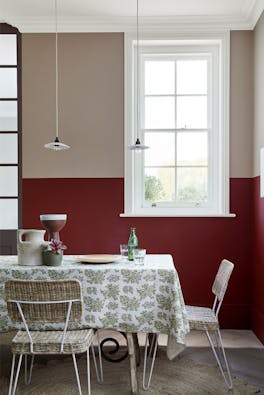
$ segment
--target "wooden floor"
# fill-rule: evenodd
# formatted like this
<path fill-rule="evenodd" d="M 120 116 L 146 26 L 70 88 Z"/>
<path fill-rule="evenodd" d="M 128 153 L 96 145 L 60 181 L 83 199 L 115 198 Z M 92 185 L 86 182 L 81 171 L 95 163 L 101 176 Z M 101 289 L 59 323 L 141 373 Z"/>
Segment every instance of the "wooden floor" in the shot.
<path fill-rule="evenodd" d="M 259 348 L 264 350 L 264 346 L 257 338 L 252 331 L 248 330 L 221 330 L 224 346 L 228 348 Z M 187 335 L 186 340 L 186 347 L 208 347 L 208 342 L 204 332 L 200 331 L 193 331 Z M 112 331 L 108 331 L 102 330 L 100 333 L 100 337 L 110 337 L 112 336 L 118 340 L 121 345 L 125 345 L 125 341 L 124 337 L 116 332 Z M 167 342 L 167 335 L 159 335 L 159 345 L 166 346 Z M 139 334 L 139 342 L 140 346 L 144 346 L 145 338 L 145 334 Z"/>
<path fill-rule="evenodd" d="M 232 372 L 239 378 L 246 381 L 251 384 L 258 386 L 264 392 L 264 347 L 255 336 L 252 331 L 246 330 L 222 330 L 223 339 Z M 208 346 L 206 337 L 203 332 L 193 331 L 186 337 L 186 348 L 181 355 L 196 362 L 200 362 L 206 364 L 215 366 L 215 362 L 211 350 Z M 9 376 L 10 350 L 8 344 L 11 340 L 11 336 L 6 334 L 0 334 L 0 376 Z M 100 338 L 113 337 L 117 339 L 121 345 L 125 345 L 125 339 L 121 334 L 111 331 L 100 331 Z M 158 343 L 162 346 L 166 346 L 167 340 L 167 335 L 160 335 Z M 139 342 L 140 346 L 144 346 L 145 338 L 145 334 L 139 334 Z"/>
<path fill-rule="evenodd" d="M 232 373 L 236 374 L 237 377 L 261 389 L 264 395 L 264 346 L 257 338 L 251 330 L 221 330 L 223 341 L 229 361 Z M 181 355 L 196 362 L 204 363 L 214 367 L 216 363 L 211 350 L 208 346 L 208 341 L 204 333 L 199 331 L 192 331 L 186 338 L 186 348 Z M 118 339 L 121 345 L 125 345 L 125 341 L 122 335 L 109 331 L 101 331 L 101 337 L 108 337 L 112 335 L 117 339 Z M 159 346 L 166 346 L 167 342 L 167 335 L 159 335 Z M 145 338 L 145 334 L 139 334 L 139 345 L 143 347 L 144 346 Z"/>

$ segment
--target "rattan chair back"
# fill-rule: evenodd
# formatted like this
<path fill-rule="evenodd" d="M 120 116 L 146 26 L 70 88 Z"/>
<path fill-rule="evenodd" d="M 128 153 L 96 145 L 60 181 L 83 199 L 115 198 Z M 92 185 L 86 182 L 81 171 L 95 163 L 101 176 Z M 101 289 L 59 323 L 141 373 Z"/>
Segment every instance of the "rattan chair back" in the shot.
<path fill-rule="evenodd" d="M 227 288 L 230 277 L 234 267 L 233 263 L 225 259 L 223 259 L 220 265 L 213 284 L 212 289 L 213 294 L 216 296 L 219 302 L 222 302 L 223 299 Z"/>
<path fill-rule="evenodd" d="M 56 323 L 65 321 L 68 309 L 69 301 L 72 301 L 71 311 L 69 319 L 69 322 L 75 322 L 80 320 L 82 316 L 82 298 L 81 285 L 78 280 L 39 281 L 25 280 L 11 280 L 4 283 L 9 317 L 14 321 L 18 322 L 22 321 L 16 302 L 20 302 L 25 318 L 27 322 L 42 323 L 51 322 Z M 55 302 L 62 302 L 60 303 L 53 303 Z"/>

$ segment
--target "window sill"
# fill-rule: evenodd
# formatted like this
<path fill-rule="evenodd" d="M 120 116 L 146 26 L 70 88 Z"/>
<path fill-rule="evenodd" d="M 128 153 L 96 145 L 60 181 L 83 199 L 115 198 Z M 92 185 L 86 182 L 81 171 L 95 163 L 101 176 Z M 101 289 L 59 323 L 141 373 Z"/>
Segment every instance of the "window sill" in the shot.
<path fill-rule="evenodd" d="M 170 213 L 172 214 L 166 213 L 122 213 L 121 212 L 120 217 L 190 217 L 211 218 L 235 218 L 237 214 L 232 213 L 226 214 L 212 214 L 214 213 L 203 214 L 199 213 L 195 214 L 176 214 Z"/>

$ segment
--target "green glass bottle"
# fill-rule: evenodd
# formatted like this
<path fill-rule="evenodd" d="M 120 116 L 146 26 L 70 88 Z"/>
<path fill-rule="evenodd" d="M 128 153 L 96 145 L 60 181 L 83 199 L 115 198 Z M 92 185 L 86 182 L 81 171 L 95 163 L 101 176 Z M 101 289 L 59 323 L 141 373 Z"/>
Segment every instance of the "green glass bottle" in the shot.
<path fill-rule="evenodd" d="M 135 227 L 132 227 L 130 231 L 130 234 L 128 242 L 128 257 L 129 261 L 133 261 L 133 249 L 138 248 L 138 239 L 135 232 Z"/>

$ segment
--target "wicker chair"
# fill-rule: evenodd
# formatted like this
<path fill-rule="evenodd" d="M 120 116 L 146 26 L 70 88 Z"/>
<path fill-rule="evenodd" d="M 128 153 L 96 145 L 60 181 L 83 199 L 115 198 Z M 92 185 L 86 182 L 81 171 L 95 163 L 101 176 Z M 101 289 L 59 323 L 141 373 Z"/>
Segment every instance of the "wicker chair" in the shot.
<path fill-rule="evenodd" d="M 233 388 L 232 380 L 221 336 L 218 318 L 218 316 L 231 274 L 235 265 L 224 258 L 220 265 L 212 287 L 212 291 L 215 296 L 213 307 L 209 308 L 193 306 L 186 306 L 188 321 L 189 319 L 190 330 L 200 330 L 205 331 L 210 345 L 226 384 L 229 389 Z M 213 331 L 215 334 L 217 348 L 217 352 L 212 339 L 208 331 Z M 226 370 L 227 374 L 223 371 Z"/>
<path fill-rule="evenodd" d="M 91 395 L 90 382 L 90 374 L 89 351 L 91 345 L 95 368 L 98 382 L 102 382 L 103 378 L 101 355 L 100 346 L 98 348 L 100 371 L 100 377 L 99 375 L 93 345 L 95 334 L 94 329 L 71 330 L 67 330 L 69 323 L 80 321 L 82 314 L 82 299 L 81 286 L 79 280 L 43 281 L 33 281 L 14 280 L 5 282 L 5 289 L 8 313 L 12 321 L 23 322 L 25 330 L 19 330 L 13 339 L 11 348 L 13 354 L 9 390 L 8 395 L 15 395 L 23 354 L 25 357 L 25 380 L 26 384 L 30 384 L 33 365 L 35 355 L 60 354 L 71 354 L 73 359 L 79 394 L 82 394 L 78 369 L 75 354 L 87 352 L 87 377 L 88 395 Z M 60 330 L 42 331 L 29 329 L 29 324 L 42 324 L 44 323 L 64 323 L 64 329 Z M 27 373 L 27 356 L 31 355 L 31 365 Z M 16 373 L 14 376 L 16 355 L 19 355 Z"/>

